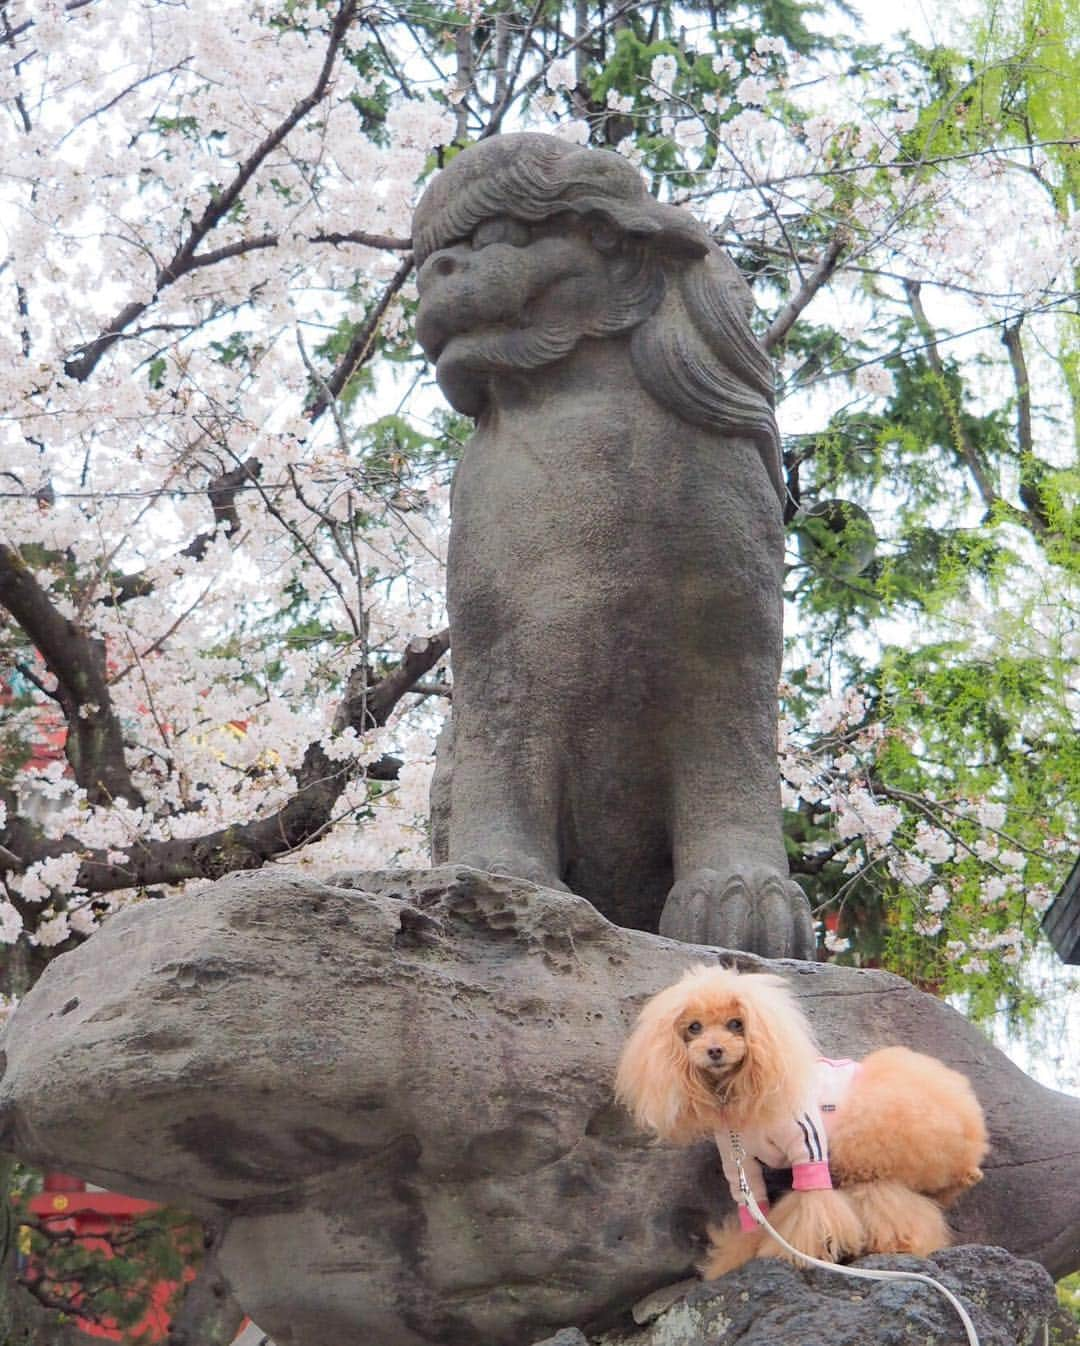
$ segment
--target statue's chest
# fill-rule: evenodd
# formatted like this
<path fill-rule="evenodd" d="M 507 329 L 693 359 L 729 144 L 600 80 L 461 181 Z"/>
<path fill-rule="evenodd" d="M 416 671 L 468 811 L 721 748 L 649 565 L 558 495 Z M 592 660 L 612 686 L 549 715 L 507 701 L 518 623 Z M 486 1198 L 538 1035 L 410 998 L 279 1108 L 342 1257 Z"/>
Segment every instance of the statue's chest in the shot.
<path fill-rule="evenodd" d="M 503 513 L 529 518 L 553 513 L 619 515 L 641 523 L 675 522 L 695 500 L 714 491 L 721 471 L 715 447 L 702 445 L 698 434 L 678 422 L 650 414 L 634 415 L 572 408 L 562 414 L 539 418 L 503 418 L 496 427 L 482 427 L 466 447 L 454 483 L 453 512 L 458 519 L 475 507 L 487 510 L 496 504 Z"/>

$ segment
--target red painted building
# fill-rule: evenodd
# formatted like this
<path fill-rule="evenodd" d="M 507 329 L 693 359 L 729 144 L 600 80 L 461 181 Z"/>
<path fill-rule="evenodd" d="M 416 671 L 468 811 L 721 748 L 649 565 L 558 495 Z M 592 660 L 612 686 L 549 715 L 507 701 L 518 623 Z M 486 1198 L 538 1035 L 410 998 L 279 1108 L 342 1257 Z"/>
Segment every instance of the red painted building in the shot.
<path fill-rule="evenodd" d="M 133 1220 L 159 1208 L 156 1203 L 88 1187 L 82 1180 L 52 1171 L 45 1174 L 42 1193 L 28 1198 L 27 1213 L 50 1232 L 70 1232 L 87 1247 L 98 1250 L 105 1258 L 113 1255 L 112 1237 Z M 127 1337 L 149 1346 L 166 1339 L 170 1317 L 170 1300 L 178 1284 L 174 1281 L 161 1280 L 152 1287 L 149 1305 L 142 1319 L 126 1332 Z M 91 1337 L 114 1341 L 124 1340 L 125 1332 L 107 1320 L 103 1323 L 78 1318 L 78 1329 Z M 34 1264 L 31 1258 L 23 1273 L 27 1278 L 34 1275 Z M 184 1280 L 193 1278 L 194 1271 L 185 1272 Z"/>

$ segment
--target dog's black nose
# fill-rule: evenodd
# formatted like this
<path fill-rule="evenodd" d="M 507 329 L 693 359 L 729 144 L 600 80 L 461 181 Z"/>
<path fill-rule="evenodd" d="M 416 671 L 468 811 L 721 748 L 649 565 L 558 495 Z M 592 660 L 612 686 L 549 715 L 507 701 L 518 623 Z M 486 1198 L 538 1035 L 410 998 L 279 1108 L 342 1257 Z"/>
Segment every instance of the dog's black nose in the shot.
<path fill-rule="evenodd" d="M 719 1046 L 708 1047 L 708 1055 L 711 1061 L 718 1062 L 722 1061 L 724 1054 L 724 1048 Z"/>

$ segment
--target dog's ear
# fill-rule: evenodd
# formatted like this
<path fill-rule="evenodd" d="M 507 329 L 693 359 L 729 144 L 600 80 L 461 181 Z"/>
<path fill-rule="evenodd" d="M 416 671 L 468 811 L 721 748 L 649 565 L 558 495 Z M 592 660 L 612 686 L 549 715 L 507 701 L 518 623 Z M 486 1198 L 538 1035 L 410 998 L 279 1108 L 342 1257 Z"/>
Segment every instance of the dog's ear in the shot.
<path fill-rule="evenodd" d="M 682 1139 L 687 1127 L 692 1085 L 689 1061 L 676 1027 L 683 1005 L 683 998 L 677 986 L 660 993 L 646 1004 L 621 1055 L 615 1082 L 615 1096 L 631 1113 L 642 1128 L 654 1132 L 660 1139 Z"/>

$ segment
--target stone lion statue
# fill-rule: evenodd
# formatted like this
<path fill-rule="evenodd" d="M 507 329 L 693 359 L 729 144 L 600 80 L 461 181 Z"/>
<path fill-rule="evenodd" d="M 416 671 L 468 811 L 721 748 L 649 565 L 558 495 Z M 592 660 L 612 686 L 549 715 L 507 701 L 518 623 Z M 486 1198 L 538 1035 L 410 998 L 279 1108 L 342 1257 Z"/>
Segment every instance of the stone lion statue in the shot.
<path fill-rule="evenodd" d="M 813 957 L 814 935 L 806 898 L 789 876 L 780 822 L 776 736 L 782 634 L 783 484 L 769 360 L 750 329 L 751 295 L 736 268 L 689 213 L 653 200 L 636 171 L 615 152 L 584 149 L 544 134 L 495 136 L 460 153 L 428 187 L 415 213 L 414 234 L 420 301 L 416 332 L 449 402 L 477 423 L 456 472 L 452 493 L 448 591 L 454 674 L 452 746 L 442 742 L 433 797 L 435 857 L 574 891 L 614 921 L 684 940 L 780 956 Z"/>

